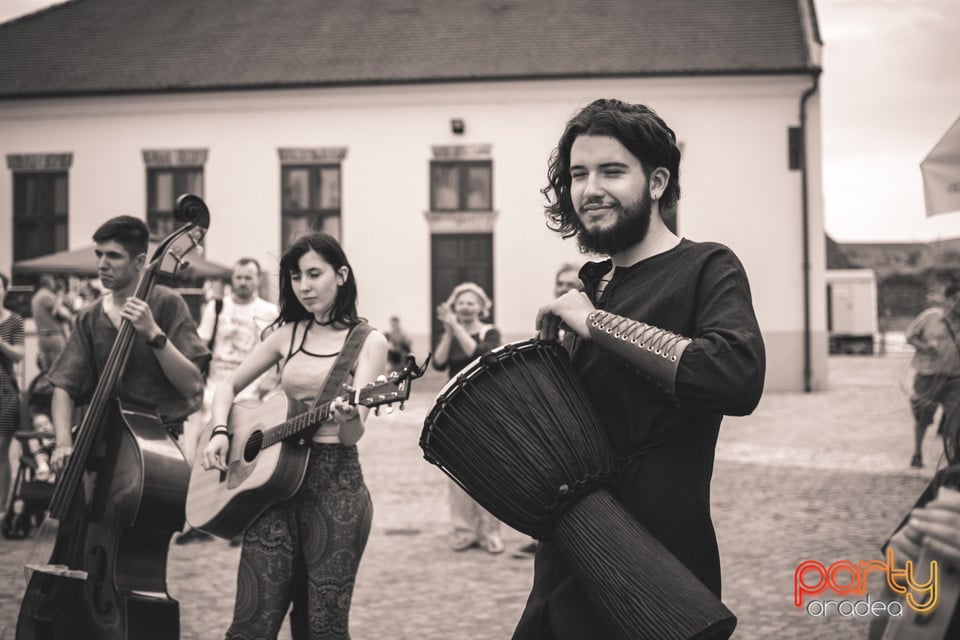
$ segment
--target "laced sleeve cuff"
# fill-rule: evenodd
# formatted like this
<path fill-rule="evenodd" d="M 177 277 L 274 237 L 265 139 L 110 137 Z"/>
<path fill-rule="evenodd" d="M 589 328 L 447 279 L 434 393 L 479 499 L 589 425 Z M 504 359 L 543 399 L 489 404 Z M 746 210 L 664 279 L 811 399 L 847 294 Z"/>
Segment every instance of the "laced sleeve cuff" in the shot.
<path fill-rule="evenodd" d="M 621 358 L 666 394 L 676 403 L 676 379 L 681 355 L 692 341 L 690 339 L 657 327 L 601 310 L 595 310 L 587 316 L 587 323 L 591 339 L 603 349 Z"/>

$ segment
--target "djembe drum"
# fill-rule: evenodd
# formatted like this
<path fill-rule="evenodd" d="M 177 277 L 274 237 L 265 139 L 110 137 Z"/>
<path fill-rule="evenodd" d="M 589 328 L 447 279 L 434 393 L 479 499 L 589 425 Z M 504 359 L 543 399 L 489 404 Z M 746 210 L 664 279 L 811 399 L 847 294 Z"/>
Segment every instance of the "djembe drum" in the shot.
<path fill-rule="evenodd" d="M 617 473 L 613 454 L 600 421 L 564 350 L 555 342 L 529 340 L 506 345 L 477 359 L 444 386 L 428 416 L 419 442 L 427 460 L 437 465 L 488 511 L 515 529 L 542 540 L 551 539 L 564 556 L 589 599 L 614 636 L 623 640 L 726 639 L 733 633 L 737 618 L 681 563 L 641 525 L 632 518 L 607 490 Z"/>

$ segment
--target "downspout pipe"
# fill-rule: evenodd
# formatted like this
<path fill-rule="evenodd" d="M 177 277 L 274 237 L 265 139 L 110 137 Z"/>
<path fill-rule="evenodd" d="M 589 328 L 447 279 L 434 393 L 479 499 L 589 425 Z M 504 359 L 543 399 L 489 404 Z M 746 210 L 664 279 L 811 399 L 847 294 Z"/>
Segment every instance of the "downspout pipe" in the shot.
<path fill-rule="evenodd" d="M 802 246 L 803 302 L 804 323 L 803 330 L 803 372 L 804 392 L 812 392 L 812 350 L 811 325 L 810 257 L 808 177 L 807 142 L 807 101 L 818 89 L 820 69 L 816 69 L 812 74 L 812 85 L 801 95 L 799 107 L 800 120 L 801 160 Z"/>

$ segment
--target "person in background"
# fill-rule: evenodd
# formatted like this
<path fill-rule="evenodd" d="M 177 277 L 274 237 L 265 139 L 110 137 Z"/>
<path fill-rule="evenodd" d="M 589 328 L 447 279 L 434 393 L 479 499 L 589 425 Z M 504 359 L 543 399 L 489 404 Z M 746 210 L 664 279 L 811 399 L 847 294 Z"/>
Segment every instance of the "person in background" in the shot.
<path fill-rule="evenodd" d="M 390 321 L 390 330 L 386 334 L 389 348 L 387 357 L 388 363 L 388 372 L 397 371 L 403 368 L 408 355 L 412 352 L 410 339 L 401 328 L 399 316 L 391 316 Z"/>
<path fill-rule="evenodd" d="M 56 281 L 52 275 L 45 274 L 40 276 L 37 289 L 31 299 L 31 312 L 35 323 L 38 336 L 38 345 L 41 356 L 41 370 L 45 371 L 50 368 L 65 346 L 67 334 L 65 328 L 72 321 L 74 314 L 64 303 Z"/>
<path fill-rule="evenodd" d="M 230 295 L 225 298 L 221 294 L 208 301 L 202 310 L 198 333 L 201 340 L 208 345 L 212 355 L 205 384 L 203 407 L 185 422 L 183 438 L 183 451 L 188 464 L 193 465 L 200 434 L 209 423 L 211 403 L 217 387 L 235 370 L 260 342 L 263 332 L 278 316 L 277 306 L 259 297 L 261 266 L 254 258 L 245 257 L 238 260 L 232 269 Z M 276 388 L 277 378 L 273 371 L 268 371 L 237 394 L 236 400 L 259 400 L 267 393 Z M 210 534 L 189 527 L 174 540 L 177 545 L 213 540 Z M 238 538 L 233 541 L 234 546 L 241 544 Z"/>
<path fill-rule="evenodd" d="M 9 450 L 13 434 L 20 426 L 20 392 L 14 366 L 24 358 L 24 321 L 20 315 L 7 309 L 4 303 L 10 280 L 5 274 L 0 273 L 0 512 L 5 511 L 10 490 L 11 470 L 9 459 Z"/>
<path fill-rule="evenodd" d="M 69 279 L 62 277 L 55 278 L 56 289 L 58 296 L 58 300 L 68 315 L 67 319 L 61 320 L 60 325 L 65 336 L 68 336 L 72 329 L 73 320 L 75 316 L 75 300 L 74 293 L 71 289 Z"/>
<path fill-rule="evenodd" d="M 78 312 L 86 306 L 94 302 L 101 297 L 101 290 L 93 285 L 90 279 L 83 279 L 78 287 L 77 294 L 74 298 L 73 303 L 73 311 Z"/>
<path fill-rule="evenodd" d="M 958 450 L 957 439 L 960 428 L 960 334 L 960 283 L 953 281 L 945 286 L 943 305 L 929 308 L 920 313 L 906 329 L 907 342 L 916 348 L 911 362 L 915 372 L 913 393 L 910 399 L 911 408 L 914 419 L 914 453 L 909 464 L 918 469 L 923 466 L 922 443 L 926 430 L 934 418 L 938 404 L 943 404 L 944 410 L 939 432 L 944 436 L 948 457 L 955 458 Z"/>
<path fill-rule="evenodd" d="M 573 263 L 565 263 L 560 266 L 555 277 L 554 298 L 558 298 L 569 291 L 582 289 L 583 285 L 579 275 L 580 266 Z"/>
<path fill-rule="evenodd" d="M 438 370 L 446 370 L 451 379 L 476 357 L 501 345 L 500 331 L 494 326 L 481 321 L 489 317 L 492 304 L 484 289 L 471 281 L 455 286 L 448 299 L 436 309 L 436 317 L 443 325 L 443 332 L 434 352 L 433 365 Z M 462 551 L 480 546 L 492 555 L 502 553 L 504 549 L 501 533 L 501 523 L 478 504 L 461 488 L 450 479 L 449 484 L 450 509 L 454 532 L 451 548 L 456 551 Z"/>

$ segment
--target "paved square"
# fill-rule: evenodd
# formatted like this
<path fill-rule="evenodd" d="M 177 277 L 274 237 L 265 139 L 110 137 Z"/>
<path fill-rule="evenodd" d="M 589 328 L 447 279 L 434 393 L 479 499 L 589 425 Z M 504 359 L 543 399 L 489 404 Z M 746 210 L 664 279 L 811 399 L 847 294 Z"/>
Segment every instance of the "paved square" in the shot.
<path fill-rule="evenodd" d="M 830 358 L 830 390 L 814 394 L 766 394 L 753 416 L 723 420 L 712 492 L 713 512 L 723 564 L 724 601 L 740 617 L 735 639 L 759 640 L 815 638 L 864 639 L 866 622 L 844 618 L 814 619 L 792 605 L 793 572 L 799 562 L 809 559 L 823 561 L 880 559 L 879 547 L 931 477 L 941 447 L 931 431 L 925 443 L 926 469 L 915 471 L 907 467 L 912 448 L 908 355 Z M 406 410 L 372 419 L 361 445 L 361 463 L 374 500 L 374 527 L 358 576 L 351 616 L 351 632 L 354 639 L 439 640 L 497 640 L 509 637 L 525 601 L 532 577 L 532 560 L 513 558 L 511 552 L 528 542 L 519 532 L 506 532 L 507 553 L 494 557 L 480 551 L 454 553 L 448 549 L 445 476 L 423 460 L 418 444 L 423 419 L 443 381 L 432 375 L 419 383 Z M 186 640 L 221 639 L 231 617 L 238 550 L 222 541 L 171 547 L 168 571 L 169 590 L 181 603 L 182 637 Z M 34 542 L 0 540 L 0 638 L 11 638 L 24 582 L 22 566 Z"/>

